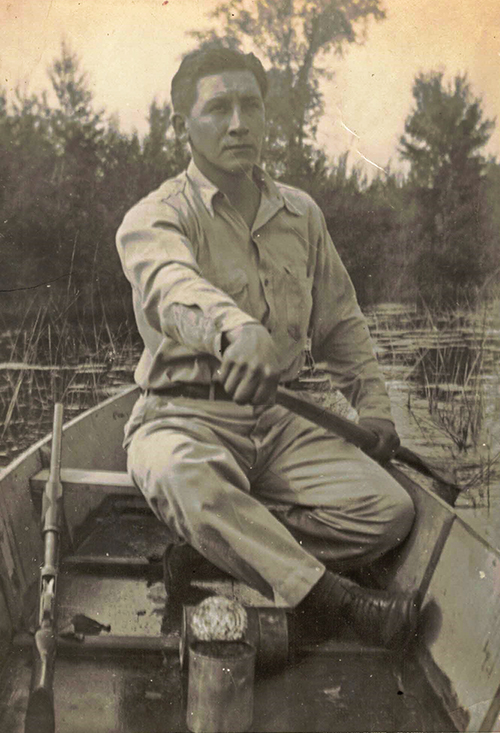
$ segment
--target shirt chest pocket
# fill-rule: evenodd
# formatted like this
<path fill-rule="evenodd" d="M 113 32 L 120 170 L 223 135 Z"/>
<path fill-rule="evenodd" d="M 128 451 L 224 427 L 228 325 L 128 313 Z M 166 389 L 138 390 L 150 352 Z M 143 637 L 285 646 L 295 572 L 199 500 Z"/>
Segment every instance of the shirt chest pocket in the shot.
<path fill-rule="evenodd" d="M 218 282 L 214 283 L 214 284 L 233 299 L 237 304 L 241 306 L 248 296 L 248 278 L 244 270 L 236 268 L 230 272 L 225 271 L 217 277 Z"/>
<path fill-rule="evenodd" d="M 275 275 L 275 282 L 277 286 L 275 290 L 278 297 L 277 304 L 278 309 L 283 311 L 284 318 L 289 336 L 296 342 L 306 340 L 312 307 L 312 277 L 307 275 L 307 271 L 298 268 L 293 270 L 285 265 L 281 271 Z"/>

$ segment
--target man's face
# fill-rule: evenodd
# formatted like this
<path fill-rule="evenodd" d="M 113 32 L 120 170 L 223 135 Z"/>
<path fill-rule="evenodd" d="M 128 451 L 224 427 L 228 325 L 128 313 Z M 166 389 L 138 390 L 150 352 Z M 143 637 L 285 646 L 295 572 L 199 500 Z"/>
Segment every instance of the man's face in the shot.
<path fill-rule="evenodd" d="M 176 131 L 188 136 L 194 160 L 201 172 L 216 182 L 221 175 L 239 176 L 248 174 L 259 159 L 265 130 L 265 115 L 264 104 L 258 83 L 254 75 L 249 71 L 226 71 L 198 79 L 196 97 L 190 113 L 178 119 Z"/>

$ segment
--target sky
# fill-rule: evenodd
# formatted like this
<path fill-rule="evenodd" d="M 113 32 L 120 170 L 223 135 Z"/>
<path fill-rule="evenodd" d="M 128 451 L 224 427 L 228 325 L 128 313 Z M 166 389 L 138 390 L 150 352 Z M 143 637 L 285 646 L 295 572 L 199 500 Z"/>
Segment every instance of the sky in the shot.
<path fill-rule="evenodd" d="M 317 140 L 334 157 L 349 149 L 351 163 L 360 163 L 370 172 L 391 164 L 392 169 L 399 167 L 398 146 L 405 119 L 413 106 L 412 83 L 417 73 L 441 69 L 449 80 L 458 73 L 467 72 L 474 95 L 482 98 L 486 118 L 498 117 L 497 127 L 485 152 L 500 157 L 500 0 L 383 0 L 388 17 L 383 21 L 369 23 L 367 41 L 361 46 L 349 46 L 343 58 L 330 56 L 329 67 L 335 77 L 323 86 L 326 105 Z M 121 128 L 127 132 L 135 128 L 142 134 L 147 128 L 146 117 L 150 102 L 155 98 L 160 102 L 169 99 L 170 81 L 178 66 L 182 54 L 195 45 L 185 31 L 207 27 L 206 15 L 219 0 L 54 0 L 0 0 L 0 84 L 12 91 L 18 86 L 33 93 L 50 87 L 46 69 L 59 54 L 62 38 L 77 53 L 88 76 L 96 107 L 104 107 L 108 114 L 118 114 Z"/>

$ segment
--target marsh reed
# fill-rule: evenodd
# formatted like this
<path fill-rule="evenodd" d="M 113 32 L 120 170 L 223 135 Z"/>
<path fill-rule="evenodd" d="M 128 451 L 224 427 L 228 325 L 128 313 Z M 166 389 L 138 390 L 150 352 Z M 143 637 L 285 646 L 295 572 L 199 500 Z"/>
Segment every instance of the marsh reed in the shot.
<path fill-rule="evenodd" d="M 90 317 L 79 310 L 76 302 L 61 302 L 54 300 L 41 305 L 36 302 L 16 320 L 16 328 L 3 328 L 0 359 L 0 411 L 2 417 L 0 432 L 0 460 L 5 463 L 50 430 L 53 403 L 59 400 L 64 402 L 66 415 L 74 416 L 98 403 L 120 385 L 132 381 L 133 364 L 140 349 L 135 330 L 128 321 L 111 323 L 105 311 L 100 309 L 99 315 Z"/>

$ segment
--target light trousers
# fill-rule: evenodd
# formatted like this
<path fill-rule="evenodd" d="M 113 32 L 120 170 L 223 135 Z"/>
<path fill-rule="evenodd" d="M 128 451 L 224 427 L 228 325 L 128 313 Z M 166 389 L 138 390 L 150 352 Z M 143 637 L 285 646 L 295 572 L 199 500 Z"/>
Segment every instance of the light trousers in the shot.
<path fill-rule="evenodd" d="M 290 606 L 297 605 L 321 577 L 327 561 L 329 568 L 340 572 L 353 569 L 373 561 L 401 542 L 409 532 L 414 518 L 413 503 L 406 491 L 379 465 L 354 446 L 278 406 L 273 406 L 256 419 L 252 408 L 230 402 L 143 395 L 135 406 L 126 433 L 129 472 L 154 512 L 168 527 L 176 539 L 186 541 L 217 566 L 270 597 L 276 592 Z"/>

